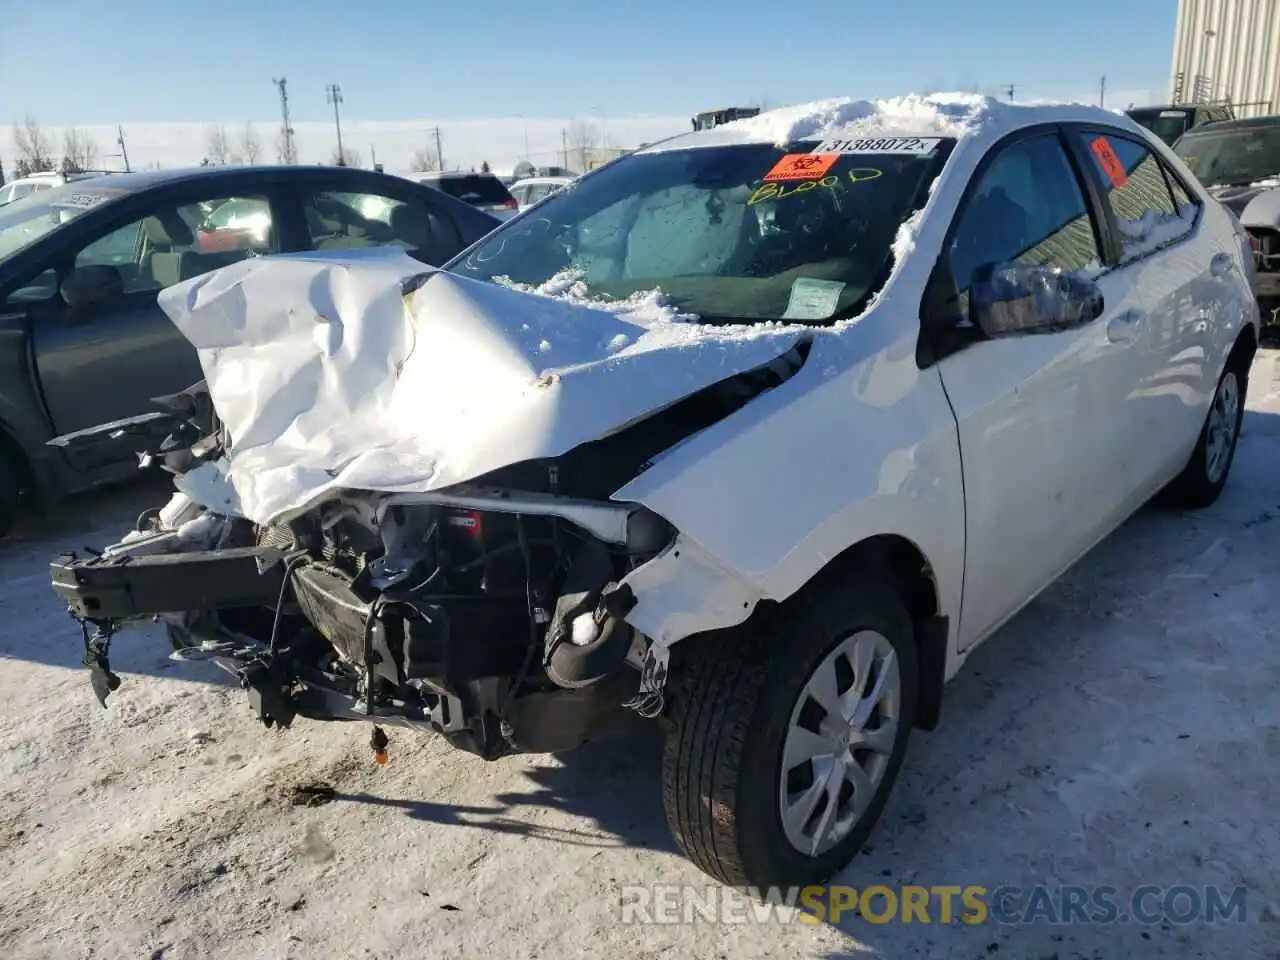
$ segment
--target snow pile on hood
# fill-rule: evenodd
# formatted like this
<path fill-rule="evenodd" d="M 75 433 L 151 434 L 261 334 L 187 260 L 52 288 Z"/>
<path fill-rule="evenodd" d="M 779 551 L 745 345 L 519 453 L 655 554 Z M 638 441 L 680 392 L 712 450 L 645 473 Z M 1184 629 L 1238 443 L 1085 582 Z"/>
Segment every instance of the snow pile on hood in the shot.
<path fill-rule="evenodd" d="M 729 329 L 684 322 L 655 295 L 640 295 L 609 305 L 574 303 L 572 282 L 557 296 L 515 290 L 427 268 L 393 247 L 377 255 L 308 254 L 251 259 L 163 290 L 159 304 L 197 350 L 214 406 L 232 438 L 229 458 L 186 474 L 179 484 L 191 497 L 215 510 L 239 513 L 261 524 L 285 519 L 343 491 L 425 492 L 455 485 L 516 461 L 558 456 L 585 442 L 607 435 L 712 383 L 770 362 L 793 347 L 803 333 L 794 327 Z"/>

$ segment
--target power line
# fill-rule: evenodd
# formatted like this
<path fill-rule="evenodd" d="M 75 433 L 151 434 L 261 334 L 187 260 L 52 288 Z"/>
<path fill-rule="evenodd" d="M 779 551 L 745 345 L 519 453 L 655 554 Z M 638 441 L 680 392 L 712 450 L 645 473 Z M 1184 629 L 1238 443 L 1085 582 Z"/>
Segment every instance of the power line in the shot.
<path fill-rule="evenodd" d="M 281 141 L 281 161 L 285 164 L 294 164 L 297 160 L 294 144 L 294 132 L 290 122 L 288 105 L 287 82 L 285 78 L 272 79 L 274 84 L 278 86 L 282 112 Z"/>
<path fill-rule="evenodd" d="M 339 110 L 339 106 L 343 101 L 340 87 L 336 84 L 329 84 L 326 89 L 327 102 L 333 105 L 337 140 L 338 165 L 346 166 L 346 159 L 343 149 Z"/>

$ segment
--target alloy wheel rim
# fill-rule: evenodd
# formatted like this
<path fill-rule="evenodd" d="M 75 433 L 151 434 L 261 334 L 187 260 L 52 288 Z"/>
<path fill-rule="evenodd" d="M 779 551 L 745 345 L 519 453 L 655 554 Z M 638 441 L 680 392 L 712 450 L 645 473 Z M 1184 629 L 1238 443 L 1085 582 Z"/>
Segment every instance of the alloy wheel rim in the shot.
<path fill-rule="evenodd" d="M 1239 387 L 1235 371 L 1228 371 L 1224 376 L 1215 395 L 1209 414 L 1206 448 L 1206 473 L 1210 483 L 1217 483 L 1225 472 L 1236 438 L 1239 416 Z"/>

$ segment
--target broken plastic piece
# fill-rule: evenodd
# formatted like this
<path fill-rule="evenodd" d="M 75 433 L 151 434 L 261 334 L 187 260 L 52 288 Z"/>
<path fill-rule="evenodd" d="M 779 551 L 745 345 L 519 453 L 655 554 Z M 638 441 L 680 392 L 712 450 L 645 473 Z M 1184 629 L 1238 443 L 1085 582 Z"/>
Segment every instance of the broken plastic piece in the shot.
<path fill-rule="evenodd" d="M 388 738 L 382 728 L 375 725 L 371 737 L 371 746 L 374 752 L 374 760 L 377 765 L 385 765 L 388 761 L 389 757 L 386 749 L 389 743 Z"/>

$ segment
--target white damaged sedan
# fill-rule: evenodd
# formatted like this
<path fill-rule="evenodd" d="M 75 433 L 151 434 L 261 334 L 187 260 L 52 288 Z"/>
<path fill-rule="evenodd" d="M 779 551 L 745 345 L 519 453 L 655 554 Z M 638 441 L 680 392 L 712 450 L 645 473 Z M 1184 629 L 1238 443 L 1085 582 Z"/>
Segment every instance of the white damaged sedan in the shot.
<path fill-rule="evenodd" d="M 207 380 L 124 429 L 175 475 L 178 493 L 122 541 L 91 557 L 61 556 L 52 565 L 53 585 L 85 627 L 86 662 L 102 703 L 120 681 L 108 664 L 112 634 L 158 615 L 180 657 L 211 659 L 238 675 L 261 722 L 369 719 L 377 758 L 385 760 L 388 726 L 433 731 L 480 757 L 563 750 L 648 718 L 665 725 L 664 799 L 678 845 L 704 871 L 731 884 L 792 886 L 824 881 L 866 841 L 889 795 L 913 730 L 938 724 L 944 685 L 984 639 L 1156 493 L 1187 507 L 1208 507 L 1228 481 L 1258 329 L 1249 240 L 1171 151 L 1122 115 L 1078 105 L 1023 107 L 954 95 L 797 106 L 652 145 L 597 171 L 493 232 L 439 272 L 394 252 L 254 258 L 164 291 L 161 305 L 198 351 Z"/>

